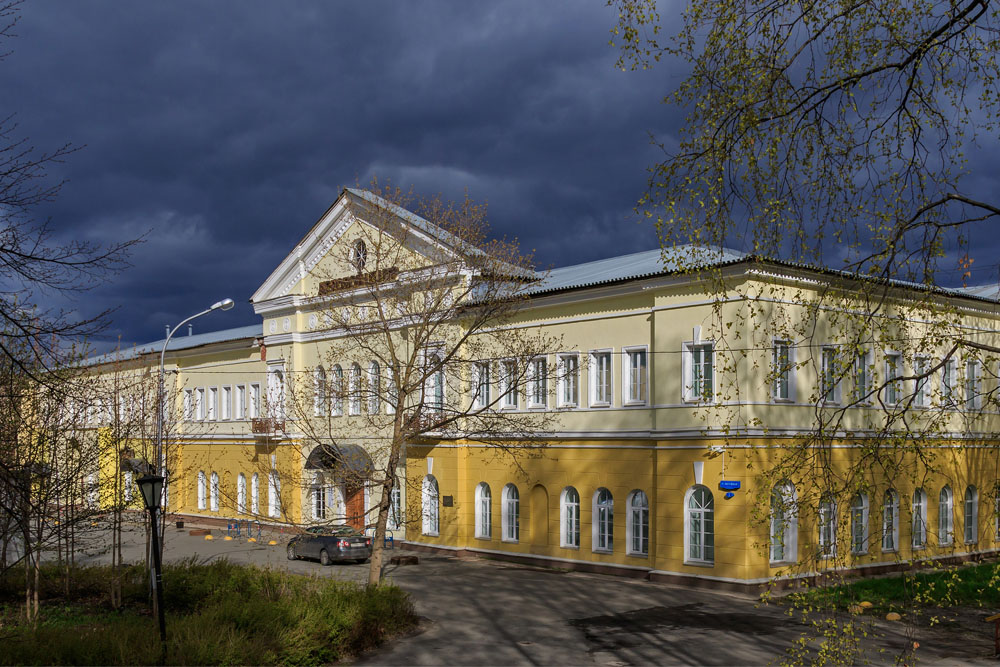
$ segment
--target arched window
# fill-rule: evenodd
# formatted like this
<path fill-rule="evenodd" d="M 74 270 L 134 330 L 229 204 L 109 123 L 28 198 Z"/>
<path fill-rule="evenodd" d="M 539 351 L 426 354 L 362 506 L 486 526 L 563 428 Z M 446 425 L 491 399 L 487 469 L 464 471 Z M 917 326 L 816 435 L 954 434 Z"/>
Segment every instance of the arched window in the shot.
<path fill-rule="evenodd" d="M 424 479 L 422 489 L 422 502 L 423 528 L 422 532 L 427 535 L 438 535 L 440 526 L 439 517 L 439 490 L 437 480 L 431 475 L 427 475 Z"/>
<path fill-rule="evenodd" d="M 204 510 L 207 506 L 207 499 L 206 476 L 203 471 L 199 471 L 197 477 L 197 506 L 199 510 Z"/>
<path fill-rule="evenodd" d="M 685 524 L 685 552 L 687 561 L 702 563 L 714 563 L 714 499 L 710 489 L 701 485 L 697 485 L 689 489 L 685 502 L 686 519 Z"/>
<path fill-rule="evenodd" d="M 866 553 L 868 549 L 869 533 L 868 525 L 869 521 L 869 505 L 867 495 L 859 492 L 853 498 L 851 504 L 851 550 L 853 554 L 861 554 Z"/>
<path fill-rule="evenodd" d="M 237 480 L 237 513 L 242 514 L 246 513 L 247 490 L 247 486 L 245 474 L 239 473 Z"/>
<path fill-rule="evenodd" d="M 899 538 L 899 503 L 898 494 L 890 488 L 885 494 L 883 502 L 882 515 L 882 552 L 894 552 L 898 550 Z"/>
<path fill-rule="evenodd" d="M 395 485 L 392 490 L 390 496 L 390 513 L 388 521 L 388 527 L 396 531 L 403 525 L 402 500 L 402 493 L 399 486 Z"/>
<path fill-rule="evenodd" d="M 380 407 L 381 378 L 380 366 L 376 361 L 372 361 L 369 366 L 368 373 L 368 410 L 369 414 L 375 415 L 379 413 Z"/>
<path fill-rule="evenodd" d="M 90 473 L 86 479 L 86 489 L 85 489 L 88 508 L 93 509 L 98 506 L 99 496 L 99 490 L 98 477 L 97 473 Z"/>
<path fill-rule="evenodd" d="M 647 556 L 649 551 L 649 503 L 647 495 L 642 490 L 635 490 L 629 495 L 627 504 L 628 510 L 627 537 L 628 553 L 632 555 Z"/>
<path fill-rule="evenodd" d="M 332 416 L 342 416 L 344 413 L 344 374 L 341 366 L 338 364 L 331 369 L 331 376 L 329 388 L 330 395 L 331 413 Z"/>
<path fill-rule="evenodd" d="M 921 489 L 916 489 L 913 494 L 912 509 L 912 530 L 911 539 L 913 549 L 920 549 L 926 547 L 927 517 L 927 505 L 925 492 Z"/>
<path fill-rule="evenodd" d="M 820 501 L 818 509 L 818 525 L 819 529 L 818 542 L 820 557 L 832 557 L 836 555 L 836 544 L 837 512 L 836 503 L 830 494 L 824 494 Z"/>
<path fill-rule="evenodd" d="M 286 390 L 284 374 L 282 369 L 275 367 L 268 374 L 267 398 L 269 414 L 274 418 L 280 420 L 285 418 L 285 412 Z"/>
<path fill-rule="evenodd" d="M 964 497 L 964 541 L 969 544 L 978 542 L 978 493 L 975 487 L 970 485 L 966 489 Z"/>
<path fill-rule="evenodd" d="M 210 510 L 214 512 L 219 512 L 219 477 L 216 472 L 212 472 L 210 480 Z"/>
<path fill-rule="evenodd" d="M 941 489 L 939 496 L 938 525 L 938 543 L 941 545 L 948 545 L 952 543 L 953 539 L 953 497 L 950 487 L 946 486 Z"/>
<path fill-rule="evenodd" d="M 350 370 L 349 383 L 349 414 L 358 416 L 361 412 L 361 369 L 359 364 L 353 363 Z"/>
<path fill-rule="evenodd" d="M 314 474 L 311 491 L 313 514 L 313 519 L 319 521 L 327 519 L 327 498 L 325 482 L 323 475 L 318 472 Z"/>
<path fill-rule="evenodd" d="M 133 474 L 131 470 L 126 470 L 123 474 L 123 487 L 124 501 L 126 504 L 131 503 L 133 494 Z"/>
<path fill-rule="evenodd" d="M 324 416 L 327 404 L 326 385 L 326 373 L 321 365 L 314 370 L 314 416 Z"/>
<path fill-rule="evenodd" d="M 359 239 L 354 242 L 350 249 L 350 261 L 359 274 L 365 269 L 368 255 L 366 245 L 364 241 Z"/>
<path fill-rule="evenodd" d="M 580 544 L 580 495 L 574 487 L 566 487 L 561 494 L 561 528 L 560 532 L 561 546 L 565 548 L 579 548 Z"/>
<path fill-rule="evenodd" d="M 790 482 L 775 485 L 771 497 L 770 528 L 770 562 L 775 563 L 784 563 L 797 561 L 797 518 L 795 488 Z"/>
<path fill-rule="evenodd" d="M 276 518 L 280 516 L 280 482 L 277 470 L 272 469 L 268 476 L 268 501 L 269 517 Z"/>
<path fill-rule="evenodd" d="M 251 511 L 254 515 L 259 514 L 259 477 L 258 473 L 253 473 L 251 481 Z"/>
<path fill-rule="evenodd" d="M 592 550 L 602 552 L 611 552 L 613 548 L 613 496 L 607 488 L 599 488 L 593 497 L 592 518 L 593 546 Z"/>
<path fill-rule="evenodd" d="M 478 538 L 491 538 L 491 489 L 487 483 L 482 482 L 476 487 L 475 496 L 475 536 Z"/>
<path fill-rule="evenodd" d="M 502 525 L 503 541 L 510 542 L 515 542 L 519 541 L 519 494 L 517 487 L 512 484 L 507 484 L 503 490 Z"/>

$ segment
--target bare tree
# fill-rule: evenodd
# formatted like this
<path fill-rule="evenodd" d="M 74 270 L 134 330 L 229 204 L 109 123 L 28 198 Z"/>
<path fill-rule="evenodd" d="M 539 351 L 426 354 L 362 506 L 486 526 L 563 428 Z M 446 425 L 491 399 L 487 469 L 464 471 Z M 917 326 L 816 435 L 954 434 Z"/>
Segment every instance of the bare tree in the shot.
<path fill-rule="evenodd" d="M 386 523 L 403 521 L 393 500 L 404 479 L 406 447 L 409 443 L 453 441 L 484 444 L 514 461 L 539 446 L 534 437 L 549 418 L 543 413 L 503 410 L 527 391 L 546 392 L 554 372 L 542 360 L 559 342 L 536 328 L 515 326 L 531 284 L 539 278 L 515 242 L 489 238 L 485 207 L 466 199 L 453 205 L 438 198 L 420 199 L 396 187 L 373 182 L 367 190 L 346 190 L 349 215 L 355 222 L 345 237 L 349 252 L 314 271 L 319 291 L 311 300 L 311 326 L 318 334 L 317 362 L 291 389 L 296 426 L 303 431 L 313 466 L 335 469 L 338 482 L 351 493 L 370 492 L 372 517 L 364 517 L 360 501 L 345 500 L 344 514 L 359 526 L 373 524 L 376 529 L 368 583 L 380 582 Z M 282 421 L 285 402 L 281 386 L 272 382 L 268 388 L 269 419 Z M 499 378 L 500 392 L 490 391 L 494 378 Z M 313 517 L 322 521 L 322 509 Z"/>

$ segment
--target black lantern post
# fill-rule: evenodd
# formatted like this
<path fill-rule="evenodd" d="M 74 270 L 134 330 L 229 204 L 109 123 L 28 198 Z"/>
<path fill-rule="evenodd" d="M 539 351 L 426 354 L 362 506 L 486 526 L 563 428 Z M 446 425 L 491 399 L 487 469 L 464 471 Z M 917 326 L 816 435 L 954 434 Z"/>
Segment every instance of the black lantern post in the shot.
<path fill-rule="evenodd" d="M 136 482 L 140 490 L 146 507 L 150 515 L 153 559 L 154 575 L 152 579 L 157 610 L 163 657 L 166 658 L 166 641 L 165 622 L 162 592 L 162 580 L 161 559 L 159 545 L 159 535 L 157 517 L 164 480 L 163 476 L 147 474 L 140 478 Z"/>

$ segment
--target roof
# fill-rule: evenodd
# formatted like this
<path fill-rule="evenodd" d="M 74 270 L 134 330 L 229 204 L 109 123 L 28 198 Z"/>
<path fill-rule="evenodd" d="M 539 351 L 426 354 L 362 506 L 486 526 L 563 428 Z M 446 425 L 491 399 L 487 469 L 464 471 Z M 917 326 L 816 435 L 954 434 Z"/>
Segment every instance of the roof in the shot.
<path fill-rule="evenodd" d="M 174 351 L 194 348 L 210 344 L 261 337 L 263 333 L 263 323 L 252 325 L 191 335 L 176 335 L 172 338 L 168 347 L 168 351 Z M 124 361 L 134 359 L 147 354 L 158 353 L 162 350 L 165 339 L 155 341 L 111 352 L 85 360 L 84 365 L 95 365 L 117 361 Z"/>
<path fill-rule="evenodd" d="M 529 290 L 528 294 L 538 294 L 600 285 L 654 276 L 700 266 L 726 264 L 744 259 L 748 256 L 736 250 L 720 247 L 714 248 L 690 245 L 683 245 L 674 248 L 651 250 L 553 269 L 538 283 Z"/>

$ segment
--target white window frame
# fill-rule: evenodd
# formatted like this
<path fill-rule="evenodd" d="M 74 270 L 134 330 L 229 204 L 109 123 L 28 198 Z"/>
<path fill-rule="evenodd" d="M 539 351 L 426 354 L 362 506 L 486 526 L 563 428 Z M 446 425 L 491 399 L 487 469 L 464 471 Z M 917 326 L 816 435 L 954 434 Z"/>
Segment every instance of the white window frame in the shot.
<path fill-rule="evenodd" d="M 575 408 L 579 406 L 580 378 L 580 352 L 567 352 L 557 354 L 557 405 L 561 408 Z M 572 372 L 567 371 L 566 361 L 570 359 L 574 360 Z"/>
<path fill-rule="evenodd" d="M 435 348 L 429 351 L 425 358 L 425 366 L 424 397 L 423 402 L 424 408 L 432 412 L 443 412 L 447 400 L 445 371 L 442 361 L 442 352 Z M 439 368 L 435 371 L 430 373 L 430 368 L 435 365 Z"/>
<path fill-rule="evenodd" d="M 502 498 L 502 509 L 501 518 L 502 542 L 509 543 L 518 543 L 520 536 L 520 494 L 518 488 L 513 483 L 509 483 L 503 487 Z"/>
<path fill-rule="evenodd" d="M 207 388 L 207 397 L 206 420 L 211 421 L 216 421 L 218 416 L 218 406 L 219 388 L 214 386 Z"/>
<path fill-rule="evenodd" d="M 325 370 L 321 364 L 313 370 L 313 417 L 325 416 L 328 402 L 327 389 L 327 379 Z"/>
<path fill-rule="evenodd" d="M 853 385 L 853 402 L 860 405 L 867 405 L 871 403 L 871 399 L 870 395 L 873 389 L 873 379 L 872 375 L 873 357 L 873 351 L 868 348 L 864 348 L 854 353 L 852 373 Z"/>
<path fill-rule="evenodd" d="M 183 406 L 183 413 L 184 421 L 193 421 L 194 417 L 194 389 L 184 389 Z M 92 421 L 92 412 L 89 405 L 88 408 L 88 416 L 87 421 L 88 423 Z"/>
<path fill-rule="evenodd" d="M 683 498 L 684 536 L 684 563 L 689 564 L 707 566 L 714 566 L 715 533 L 714 526 L 714 495 L 709 488 L 703 485 L 697 484 L 689 488 Z M 698 533 L 700 540 L 700 555 L 692 555 L 693 546 L 692 539 L 692 525 L 695 513 L 700 514 L 700 523 L 701 529 Z M 711 503 L 711 508 L 692 508 L 691 503 L 695 493 L 700 490 L 705 490 Z M 710 534 L 712 539 L 711 550 L 711 558 L 707 557 L 709 548 L 706 543 L 706 538 Z M 707 527 L 711 520 L 711 530 Z M 711 516 L 705 517 L 710 512 Z"/>
<path fill-rule="evenodd" d="M 228 421 L 232 419 L 232 396 L 233 392 L 232 387 L 227 385 L 220 388 L 220 419 L 223 420 Z"/>
<path fill-rule="evenodd" d="M 850 516 L 850 532 L 851 542 L 850 547 L 852 555 L 862 555 L 868 553 L 870 540 L 869 529 L 869 520 L 870 506 L 867 494 L 860 492 L 854 495 L 849 506 Z M 860 500 L 860 508 L 856 506 L 855 500 Z"/>
<path fill-rule="evenodd" d="M 957 367 L 958 367 L 957 361 L 953 355 L 943 362 L 940 373 L 940 385 L 941 405 L 945 407 L 954 409 L 958 407 Z"/>
<path fill-rule="evenodd" d="M 478 409 L 484 409 L 490 406 L 491 400 L 491 363 L 487 361 L 485 362 L 477 362 L 473 364 L 472 390 L 473 394 L 473 406 Z"/>
<path fill-rule="evenodd" d="M 345 380 L 345 376 L 343 368 L 340 364 L 335 364 L 331 369 L 331 373 L 332 377 L 330 387 L 330 412 L 331 416 L 344 416 Z"/>
<path fill-rule="evenodd" d="M 818 558 L 834 558 L 837 554 L 837 502 L 830 494 L 824 494 L 819 501 L 817 516 L 818 540 Z"/>
<path fill-rule="evenodd" d="M 942 546 L 951 546 L 954 542 L 954 494 L 949 485 L 945 485 L 939 493 L 938 516 L 938 544 Z"/>
<path fill-rule="evenodd" d="M 362 410 L 362 398 L 361 393 L 362 371 L 359 363 L 355 362 L 350 365 L 348 376 L 348 415 L 353 416 L 360 415 Z"/>
<path fill-rule="evenodd" d="M 219 512 L 220 502 L 220 482 L 218 473 L 213 471 L 210 476 L 209 496 L 210 502 L 210 511 L 215 512 Z"/>
<path fill-rule="evenodd" d="M 590 407 L 611 407 L 614 394 L 613 371 L 614 359 L 613 348 L 590 350 L 590 366 L 589 381 Z M 607 359 L 607 370 L 604 374 L 599 367 L 602 359 Z"/>
<path fill-rule="evenodd" d="M 280 480 L 277 470 L 272 468 L 268 475 L 268 516 L 272 518 L 279 518 L 281 513 L 280 500 L 280 491 L 281 487 Z"/>
<path fill-rule="evenodd" d="M 882 513 L 882 530 L 881 551 L 884 553 L 896 553 L 899 549 L 899 494 L 893 489 L 888 489 L 883 496 Z"/>
<path fill-rule="evenodd" d="M 979 500 L 978 489 L 972 485 L 968 485 L 963 496 L 963 533 L 965 544 L 974 544 L 978 543 L 979 535 L 978 527 L 979 509 Z M 972 496 L 970 502 L 970 491 Z"/>
<path fill-rule="evenodd" d="M 328 505 L 326 481 L 321 472 L 314 473 L 312 483 L 310 489 L 310 504 L 312 512 L 312 519 L 315 521 L 325 521 L 327 518 L 327 511 Z"/>
<path fill-rule="evenodd" d="M 796 351 L 791 340 L 786 338 L 772 338 L 771 369 L 772 376 L 771 389 L 771 398 L 774 403 L 794 403 L 796 399 L 796 376 L 795 372 L 796 364 Z M 783 350 L 786 358 L 780 361 L 778 357 L 781 350 Z M 781 396 L 781 387 L 783 383 L 785 396 Z M 779 369 L 779 362 L 784 364 L 784 369 Z"/>
<path fill-rule="evenodd" d="M 914 393 L 913 406 L 919 408 L 929 408 L 931 405 L 931 396 L 932 378 L 927 374 L 931 366 L 929 357 L 924 355 L 919 355 L 914 358 Z"/>
<path fill-rule="evenodd" d="M 797 562 L 798 531 L 797 512 L 797 496 L 795 487 L 789 482 L 776 484 L 772 491 L 769 524 L 769 561 L 772 566 L 782 564 Z M 781 549 L 779 554 L 777 547 Z"/>
<path fill-rule="evenodd" d="M 397 482 L 393 487 L 390 493 L 390 515 L 387 524 L 390 529 L 395 530 L 399 530 L 404 522 L 402 506 L 402 491 Z"/>
<path fill-rule="evenodd" d="M 832 345 L 822 345 L 820 355 L 820 385 L 819 389 L 821 401 L 828 405 L 839 405 L 842 400 L 841 389 L 842 385 L 838 361 L 840 353 L 838 346 Z M 828 397 L 832 391 L 832 398 Z"/>
<path fill-rule="evenodd" d="M 486 482 L 480 482 L 475 489 L 475 538 L 480 539 L 490 540 L 492 536 L 492 495 L 490 487 Z"/>
<path fill-rule="evenodd" d="M 626 554 L 635 557 L 648 557 L 650 548 L 650 503 L 648 495 L 640 489 L 635 489 L 627 496 L 626 547 Z M 636 501 L 641 498 L 645 505 L 639 505 Z"/>
<path fill-rule="evenodd" d="M 883 365 L 885 381 L 885 401 L 887 405 L 894 406 L 898 405 L 903 401 L 904 393 L 903 381 L 898 379 L 905 374 L 902 354 L 894 350 L 886 350 L 884 353 L 884 360 Z"/>
<path fill-rule="evenodd" d="M 261 398 L 260 383 L 250 383 L 248 410 L 251 419 L 260 417 L 261 405 Z"/>
<path fill-rule="evenodd" d="M 533 358 L 529 361 L 528 372 L 527 402 L 529 409 L 547 409 L 548 405 L 548 360 L 546 356 L 538 356 Z M 538 366 L 540 363 L 542 367 L 540 374 Z"/>
<path fill-rule="evenodd" d="M 246 385 L 240 384 L 235 386 L 235 395 L 233 415 L 233 419 L 237 421 L 245 420 L 246 416 L 246 400 L 247 394 Z"/>
<path fill-rule="evenodd" d="M 207 507 L 207 479 L 204 471 L 199 471 L 197 474 L 197 508 L 204 511 Z"/>
<path fill-rule="evenodd" d="M 716 356 L 714 340 L 700 340 L 683 342 L 682 357 L 682 400 L 687 403 L 701 403 L 710 404 L 715 402 L 715 386 L 717 371 Z M 701 364 L 702 369 L 708 365 L 711 369 L 711 381 L 706 391 L 704 377 L 697 381 L 694 376 L 695 364 L 695 353 L 696 349 L 704 356 L 706 349 L 711 353 L 710 362 L 706 364 L 703 356 Z M 700 392 L 696 391 L 695 382 L 702 382 L 702 388 Z M 700 374 L 704 376 L 704 369 Z"/>
<path fill-rule="evenodd" d="M 499 385 L 501 409 L 506 410 L 517 410 L 519 406 L 519 398 L 516 384 L 517 370 L 516 361 L 508 359 L 500 362 Z"/>
<path fill-rule="evenodd" d="M 650 388 L 649 362 L 650 358 L 647 345 L 639 345 L 637 346 L 629 346 L 622 348 L 622 404 L 626 406 L 640 406 L 649 404 Z M 637 369 L 633 363 L 640 353 L 642 357 L 641 369 Z"/>
<path fill-rule="evenodd" d="M 245 514 L 247 509 L 247 482 L 245 474 L 242 472 L 238 474 L 237 481 L 237 505 L 236 510 L 238 514 Z"/>
<path fill-rule="evenodd" d="M 605 487 L 599 487 L 592 496 L 592 552 L 609 554 L 613 552 L 614 540 L 614 497 L 610 490 Z M 607 494 L 608 503 L 602 503 L 600 499 L 602 492 Z"/>
<path fill-rule="evenodd" d="M 966 410 L 972 411 L 981 409 L 982 405 L 981 380 L 981 365 L 977 358 L 968 358 L 965 363 L 963 378 L 965 405 Z"/>
<path fill-rule="evenodd" d="M 251 513 L 254 515 L 258 515 L 260 511 L 259 502 L 259 473 L 254 472 L 252 476 L 251 481 Z"/>
<path fill-rule="evenodd" d="M 561 491 L 560 498 L 560 547 L 570 549 L 580 549 L 580 494 L 574 487 L 568 486 Z M 575 501 L 571 501 L 569 497 L 571 491 L 575 496 Z"/>
<path fill-rule="evenodd" d="M 926 492 L 921 488 L 917 488 L 912 495 L 911 538 L 911 546 L 912 550 L 920 550 L 926 548 L 927 544 L 927 497 Z"/>
<path fill-rule="evenodd" d="M 195 391 L 195 418 L 197 421 L 201 421 L 205 420 L 206 410 L 206 391 L 204 387 L 198 387 Z"/>
<path fill-rule="evenodd" d="M 382 380 L 381 366 L 377 361 L 373 360 L 369 362 L 367 377 L 367 387 L 368 391 L 367 404 L 368 414 L 375 415 L 379 414 L 381 409 L 381 402 Z"/>
<path fill-rule="evenodd" d="M 422 513 L 422 534 L 429 536 L 438 536 L 440 529 L 440 490 L 439 485 L 436 479 L 433 475 L 429 474 L 424 477 L 421 485 L 422 493 L 421 501 Z"/>

